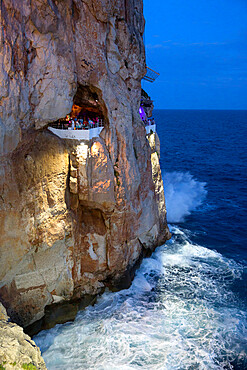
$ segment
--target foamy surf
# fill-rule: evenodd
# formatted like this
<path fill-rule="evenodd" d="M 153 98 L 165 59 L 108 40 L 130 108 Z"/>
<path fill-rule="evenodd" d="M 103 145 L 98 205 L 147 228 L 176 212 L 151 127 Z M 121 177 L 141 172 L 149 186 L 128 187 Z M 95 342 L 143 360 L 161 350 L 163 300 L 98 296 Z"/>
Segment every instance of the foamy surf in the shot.
<path fill-rule="evenodd" d="M 150 258 L 144 260 L 130 289 L 115 293 L 104 293 L 96 305 L 78 313 L 76 320 L 72 323 L 68 323 L 40 333 L 34 339 L 42 350 L 48 369 L 139 369 L 222 369 L 245 368 L 247 364 L 246 341 L 247 314 L 239 309 L 238 300 L 230 288 L 242 276 L 242 266 L 216 252 L 192 243 L 184 231 L 172 226 L 173 238 L 168 244 L 157 249 Z"/>

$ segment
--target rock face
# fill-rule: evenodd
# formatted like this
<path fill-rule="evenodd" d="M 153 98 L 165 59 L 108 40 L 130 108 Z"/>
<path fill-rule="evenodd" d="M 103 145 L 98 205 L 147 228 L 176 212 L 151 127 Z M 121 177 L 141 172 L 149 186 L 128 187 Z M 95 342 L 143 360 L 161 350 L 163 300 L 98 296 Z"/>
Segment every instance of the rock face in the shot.
<path fill-rule="evenodd" d="M 22 369 L 27 368 L 27 364 L 30 368 L 35 369 L 45 370 L 46 368 L 45 363 L 42 357 L 39 349 L 36 345 L 31 339 L 28 335 L 24 334 L 23 329 L 17 325 L 8 321 L 8 317 L 2 305 L 0 303 L 0 368 L 5 370 L 18 369 Z"/>
<path fill-rule="evenodd" d="M 157 153 L 152 153 L 138 112 L 141 88 L 140 81 L 145 72 L 145 57 L 142 37 L 144 26 L 141 0 L 89 0 L 63 0 L 29 1 L 5 0 L 1 5 L 2 26 L 0 63 L 1 93 L 0 120 L 0 149 L 1 153 L 0 180 L 0 298 L 12 319 L 23 327 L 43 317 L 45 307 L 50 304 L 100 292 L 107 286 L 124 286 L 122 280 L 125 273 L 134 266 L 147 249 L 151 251 L 169 237 L 166 220 L 163 186 Z M 63 117 L 70 112 L 74 99 L 96 99 L 105 118 L 106 125 L 99 137 L 88 142 L 64 141 L 45 131 L 48 123 Z"/>

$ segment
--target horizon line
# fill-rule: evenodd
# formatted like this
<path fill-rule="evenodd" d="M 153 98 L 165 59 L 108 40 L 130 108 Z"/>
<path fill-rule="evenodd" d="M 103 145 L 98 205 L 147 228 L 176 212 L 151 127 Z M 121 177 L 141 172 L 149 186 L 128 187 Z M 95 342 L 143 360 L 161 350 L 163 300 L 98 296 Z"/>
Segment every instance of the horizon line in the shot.
<path fill-rule="evenodd" d="M 213 111 L 247 111 L 247 108 L 239 109 L 230 108 L 232 109 L 217 108 L 155 108 L 154 106 L 154 110 L 196 110 L 200 111 L 198 110 Z"/>

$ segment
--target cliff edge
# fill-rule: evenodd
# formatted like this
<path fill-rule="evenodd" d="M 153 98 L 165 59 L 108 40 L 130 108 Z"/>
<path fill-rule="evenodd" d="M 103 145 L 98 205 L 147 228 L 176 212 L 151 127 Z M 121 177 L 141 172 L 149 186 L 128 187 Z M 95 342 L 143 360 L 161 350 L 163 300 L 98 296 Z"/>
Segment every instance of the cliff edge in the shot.
<path fill-rule="evenodd" d="M 141 0 L 62 0 L 28 1 L 6 0 L 0 4 L 2 17 L 0 67 L 0 151 L 1 155 L 0 174 L 0 299 L 12 320 L 25 327 L 42 317 L 46 306 L 66 300 L 77 299 L 86 294 L 96 294 L 103 291 L 106 286 L 119 288 L 130 285 L 131 273 L 142 257 L 169 238 L 169 232 L 167 227 L 163 185 L 157 152 L 151 152 L 145 129 L 138 112 L 141 92 L 141 80 L 145 72 L 145 56 L 143 40 L 144 23 Z M 47 125 L 70 113 L 73 103 L 80 101 L 96 106 L 104 117 L 105 126 L 99 137 L 89 141 L 62 140 L 47 131 Z"/>

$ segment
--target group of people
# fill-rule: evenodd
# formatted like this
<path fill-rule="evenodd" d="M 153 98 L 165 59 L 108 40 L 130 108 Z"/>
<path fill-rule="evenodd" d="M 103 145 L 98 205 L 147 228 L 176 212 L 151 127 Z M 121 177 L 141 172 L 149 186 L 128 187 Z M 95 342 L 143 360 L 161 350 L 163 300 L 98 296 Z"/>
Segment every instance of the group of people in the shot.
<path fill-rule="evenodd" d="M 80 117 L 74 118 L 73 118 L 69 115 L 67 115 L 65 119 L 61 120 L 60 119 L 57 123 L 58 128 L 65 129 L 75 130 L 82 129 L 88 129 L 92 128 L 97 127 L 100 125 L 100 121 L 103 121 L 98 117 L 94 118 L 86 117 L 78 118 Z"/>
<path fill-rule="evenodd" d="M 94 118 L 83 116 L 85 117 L 81 117 L 73 118 L 69 115 L 67 115 L 65 119 L 60 119 L 52 125 L 57 128 L 62 129 L 76 130 L 83 129 L 88 129 L 96 127 L 103 126 L 103 120 L 98 117 Z M 154 125 L 156 123 L 155 122 L 154 118 L 148 118 L 146 116 L 142 117 L 141 117 L 143 121 L 146 126 Z"/>

